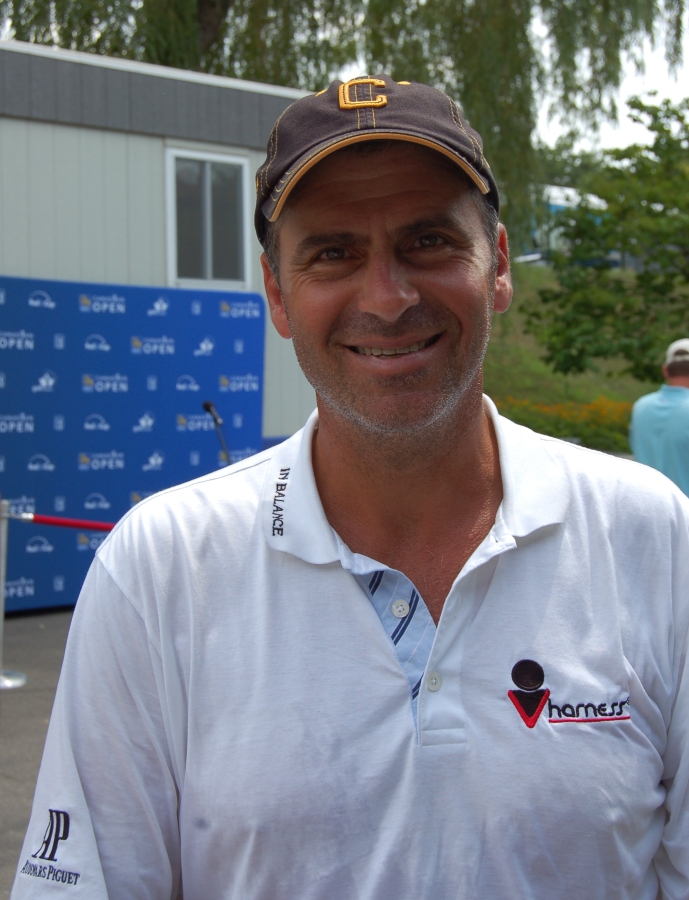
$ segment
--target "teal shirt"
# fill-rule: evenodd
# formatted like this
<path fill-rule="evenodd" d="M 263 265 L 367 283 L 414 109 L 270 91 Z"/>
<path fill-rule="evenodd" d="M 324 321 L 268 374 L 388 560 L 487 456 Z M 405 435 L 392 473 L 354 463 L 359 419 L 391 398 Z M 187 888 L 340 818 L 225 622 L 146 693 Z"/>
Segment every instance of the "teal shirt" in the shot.
<path fill-rule="evenodd" d="M 674 482 L 685 494 L 689 495 L 689 389 L 684 387 L 663 385 L 659 391 L 642 397 L 634 404 L 630 428 L 630 443 L 634 457 L 637 461 L 659 470 Z"/>

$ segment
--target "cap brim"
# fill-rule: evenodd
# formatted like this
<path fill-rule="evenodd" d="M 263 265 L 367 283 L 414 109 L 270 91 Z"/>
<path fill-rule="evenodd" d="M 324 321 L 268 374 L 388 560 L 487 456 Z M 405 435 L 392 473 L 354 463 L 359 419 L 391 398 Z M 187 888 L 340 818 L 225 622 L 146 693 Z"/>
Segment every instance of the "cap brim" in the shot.
<path fill-rule="evenodd" d="M 387 131 L 389 132 L 361 133 L 346 135 L 311 150 L 297 161 L 274 188 L 269 199 L 264 203 L 262 209 L 268 221 L 273 222 L 278 218 L 290 193 L 307 172 L 331 153 L 350 145 L 366 141 L 379 140 L 395 140 L 413 143 L 435 150 L 451 160 L 465 173 L 485 196 L 490 192 L 490 188 L 468 162 L 441 144 L 416 134 Z M 273 202 L 276 193 L 280 196 L 271 213 L 266 215 L 265 208 Z"/>

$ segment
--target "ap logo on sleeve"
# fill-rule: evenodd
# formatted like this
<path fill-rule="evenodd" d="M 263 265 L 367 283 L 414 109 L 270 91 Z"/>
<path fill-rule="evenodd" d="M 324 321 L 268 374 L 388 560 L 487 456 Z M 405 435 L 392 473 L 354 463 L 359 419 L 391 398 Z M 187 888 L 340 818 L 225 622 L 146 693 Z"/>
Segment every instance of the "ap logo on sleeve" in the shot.
<path fill-rule="evenodd" d="M 36 853 L 32 854 L 32 858 L 54 861 L 57 861 L 57 851 L 59 842 L 67 840 L 69 836 L 69 832 L 70 818 L 67 812 L 49 809 L 49 823 L 45 833 L 42 845 Z"/>
<path fill-rule="evenodd" d="M 64 811 L 49 809 L 49 822 L 40 847 L 30 858 L 48 863 L 57 862 L 60 843 L 68 839 L 70 832 L 70 815 Z M 20 871 L 20 873 L 29 876 L 68 885 L 77 885 L 82 874 L 65 870 L 52 865 L 44 865 L 40 862 L 34 863 L 27 860 Z"/>

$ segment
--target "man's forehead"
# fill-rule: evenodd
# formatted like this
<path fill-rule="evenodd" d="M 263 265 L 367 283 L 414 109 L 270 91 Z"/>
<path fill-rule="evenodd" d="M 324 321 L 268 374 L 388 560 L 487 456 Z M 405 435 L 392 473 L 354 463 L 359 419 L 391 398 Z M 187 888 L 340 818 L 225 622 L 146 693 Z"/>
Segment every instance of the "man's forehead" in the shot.
<path fill-rule="evenodd" d="M 377 197 L 384 203 L 387 196 L 413 192 L 416 202 L 423 202 L 424 193 L 430 201 L 433 195 L 441 194 L 449 200 L 476 190 L 466 175 L 441 154 L 431 149 L 400 141 L 371 141 L 340 149 L 322 160 L 309 171 L 295 187 L 286 202 L 282 215 L 305 203 L 310 206 L 325 207 L 336 192 L 343 201 L 353 201 L 360 197 Z"/>

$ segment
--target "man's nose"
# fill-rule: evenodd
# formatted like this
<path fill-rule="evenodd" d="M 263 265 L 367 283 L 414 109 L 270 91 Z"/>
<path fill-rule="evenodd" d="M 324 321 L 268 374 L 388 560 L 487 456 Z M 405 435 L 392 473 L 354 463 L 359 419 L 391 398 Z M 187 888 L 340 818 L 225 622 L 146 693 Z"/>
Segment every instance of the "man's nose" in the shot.
<path fill-rule="evenodd" d="M 420 302 L 419 292 L 409 281 L 403 267 L 394 256 L 394 254 L 371 257 L 366 265 L 358 303 L 359 311 L 375 315 L 388 322 L 394 322 L 410 307 Z"/>

